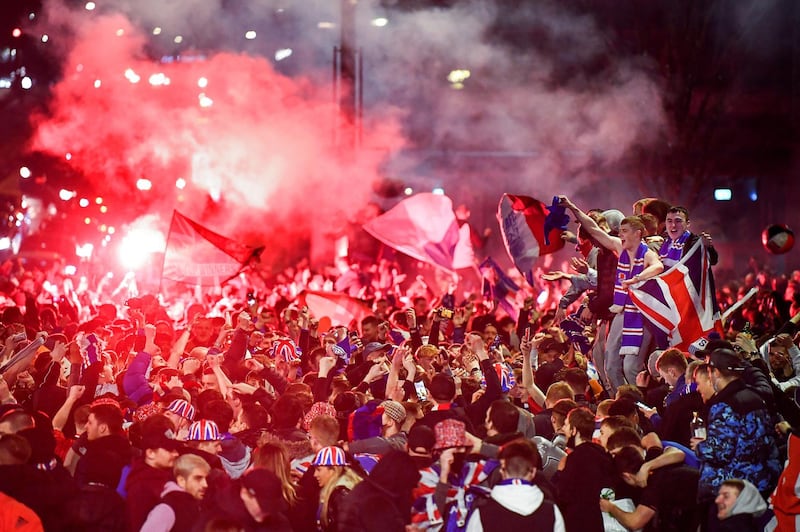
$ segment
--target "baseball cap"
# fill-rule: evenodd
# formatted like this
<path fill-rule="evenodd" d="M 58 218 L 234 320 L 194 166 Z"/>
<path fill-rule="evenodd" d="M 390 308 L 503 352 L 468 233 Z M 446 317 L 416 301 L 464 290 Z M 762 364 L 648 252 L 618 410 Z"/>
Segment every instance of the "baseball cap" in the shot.
<path fill-rule="evenodd" d="M 733 371 L 744 371 L 744 367 L 740 358 L 734 351 L 727 349 L 715 349 L 708 357 L 708 362 L 709 366 L 722 370 Z"/>
<path fill-rule="evenodd" d="M 371 342 L 364 347 L 363 356 L 365 359 L 371 354 L 384 349 L 390 348 L 393 345 L 389 343 Z"/>
<path fill-rule="evenodd" d="M 169 430 L 163 432 L 157 431 L 153 431 L 142 434 L 141 443 L 141 447 L 143 450 L 152 449 L 164 449 L 168 451 L 176 451 L 179 447 L 179 442 L 174 439 L 174 434 Z"/>

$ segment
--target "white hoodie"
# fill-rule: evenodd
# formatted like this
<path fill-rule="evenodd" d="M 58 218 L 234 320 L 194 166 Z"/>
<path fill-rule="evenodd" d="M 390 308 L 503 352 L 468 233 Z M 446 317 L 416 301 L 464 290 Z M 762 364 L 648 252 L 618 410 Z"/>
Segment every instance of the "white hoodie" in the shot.
<path fill-rule="evenodd" d="M 545 496 L 539 487 L 525 484 L 510 484 L 508 485 L 496 485 L 491 492 L 491 498 L 507 509 L 523 516 L 531 515 L 541 506 Z M 483 532 L 480 514 L 480 509 L 475 509 L 467 524 L 466 532 Z M 557 506 L 553 506 L 555 518 L 553 532 L 566 532 L 563 518 Z"/>

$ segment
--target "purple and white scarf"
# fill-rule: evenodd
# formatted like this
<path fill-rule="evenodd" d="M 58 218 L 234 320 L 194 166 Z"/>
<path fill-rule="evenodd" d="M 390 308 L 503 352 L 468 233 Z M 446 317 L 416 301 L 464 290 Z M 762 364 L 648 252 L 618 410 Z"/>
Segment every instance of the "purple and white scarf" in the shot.
<path fill-rule="evenodd" d="M 685 244 L 691 234 L 687 229 L 676 241 L 669 238 L 662 244 L 659 252 L 660 258 L 666 269 L 667 268 L 671 267 L 682 259 Z"/>
<path fill-rule="evenodd" d="M 623 250 L 619 257 L 614 294 L 614 305 L 623 310 L 623 325 L 620 355 L 633 355 L 638 354 L 643 339 L 643 318 L 636 306 L 632 304 L 627 289 L 621 285 L 622 281 L 630 279 L 641 273 L 644 268 L 644 258 L 649 248 L 646 243 L 640 242 L 632 263 L 627 250 Z"/>

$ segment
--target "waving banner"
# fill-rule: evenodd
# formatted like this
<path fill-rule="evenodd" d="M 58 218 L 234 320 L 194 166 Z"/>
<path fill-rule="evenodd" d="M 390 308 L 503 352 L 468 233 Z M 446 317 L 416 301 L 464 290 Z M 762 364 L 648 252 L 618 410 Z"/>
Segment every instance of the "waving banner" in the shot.
<path fill-rule="evenodd" d="M 562 230 L 556 227 L 550 228 L 545 238 L 545 221 L 549 213 L 547 206 L 543 203 L 531 197 L 508 194 L 504 194 L 499 204 L 497 216 L 506 249 L 515 266 L 530 281 L 531 272 L 539 256 L 555 252 L 564 247 L 564 242 L 561 238 Z"/>
<path fill-rule="evenodd" d="M 252 248 L 216 233 L 174 210 L 169 232 L 162 273 L 162 278 L 182 283 L 205 286 L 217 286 L 238 273 L 252 261 L 257 260 L 264 248 Z"/>
<path fill-rule="evenodd" d="M 387 212 L 366 223 L 362 228 L 388 246 L 413 258 L 450 271 L 474 266 L 474 253 L 467 224 L 459 226 L 453 211 L 452 201 L 447 196 L 428 193 L 420 193 L 403 200 Z"/>

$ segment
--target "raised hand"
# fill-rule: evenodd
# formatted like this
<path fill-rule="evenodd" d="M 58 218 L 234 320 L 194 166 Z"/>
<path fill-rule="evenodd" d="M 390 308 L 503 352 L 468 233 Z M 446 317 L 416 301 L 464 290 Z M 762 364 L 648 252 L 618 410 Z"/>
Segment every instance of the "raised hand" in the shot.
<path fill-rule="evenodd" d="M 320 358 L 319 363 L 319 370 L 318 375 L 322 377 L 327 376 L 330 372 L 336 365 L 337 361 L 336 357 L 330 356 L 325 356 Z"/>
<path fill-rule="evenodd" d="M 251 395 L 257 391 L 258 387 L 243 382 L 240 382 L 233 384 L 233 390 L 240 394 L 247 395 Z"/>
<path fill-rule="evenodd" d="M 571 267 L 577 272 L 581 274 L 585 274 L 588 273 L 589 265 L 587 261 L 579 257 L 573 257 L 570 262 Z"/>
<path fill-rule="evenodd" d="M 546 281 L 557 281 L 563 279 L 570 279 L 571 277 L 570 275 L 564 272 L 560 271 L 550 271 L 552 272 L 545 273 L 541 275 L 541 278 Z"/>

